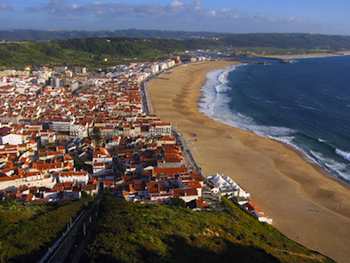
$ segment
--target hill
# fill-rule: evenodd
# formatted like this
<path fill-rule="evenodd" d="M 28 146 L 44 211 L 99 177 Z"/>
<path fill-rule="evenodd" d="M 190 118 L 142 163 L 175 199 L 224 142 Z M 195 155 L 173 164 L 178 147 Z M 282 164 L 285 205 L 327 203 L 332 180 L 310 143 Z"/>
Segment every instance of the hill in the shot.
<path fill-rule="evenodd" d="M 105 195 L 101 207 L 98 224 L 95 230 L 95 238 L 88 247 L 83 262 L 205 262 L 329 262 L 333 261 L 290 240 L 272 227 L 259 222 L 236 206 L 228 200 L 223 201 L 224 209 L 220 212 L 216 211 L 198 212 L 176 206 L 135 204 L 117 200 L 112 195 Z"/>
<path fill-rule="evenodd" d="M 0 30 L 0 40 L 15 41 L 21 41 L 25 40 L 30 41 L 65 40 L 63 39 L 91 38 L 116 38 L 120 37 L 129 38 L 149 38 L 172 39 L 186 39 L 203 38 L 214 37 L 218 35 L 217 33 L 195 32 L 174 31 L 154 30 L 145 30 L 129 29 L 127 30 L 103 31 L 56 31 L 34 30 Z"/>
<path fill-rule="evenodd" d="M 28 65 L 82 65 L 94 68 L 109 66 L 124 63 L 136 61 L 149 61 L 163 58 L 175 53 L 182 52 L 186 50 L 207 49 L 225 49 L 228 53 L 238 51 L 248 51 L 248 53 L 261 54 L 267 54 L 304 53 L 322 51 L 337 51 L 346 49 L 350 49 L 350 37 L 298 34 L 224 34 L 215 36 L 214 33 L 206 33 L 202 38 L 197 35 L 191 35 L 196 38 L 190 38 L 186 33 L 184 39 L 177 39 L 165 38 L 163 39 L 155 38 L 156 32 L 151 31 L 147 36 L 150 38 L 127 38 L 123 37 L 113 38 L 86 38 L 58 40 L 35 42 L 37 41 L 4 42 L 0 43 L 0 68 L 14 67 L 15 68 L 22 68 Z M 133 35 L 138 35 L 136 30 Z M 166 33 L 160 35 L 166 37 Z M 178 36 L 181 37 L 181 31 Z"/>
<path fill-rule="evenodd" d="M 336 35 L 309 34 L 301 33 L 255 33 L 237 34 L 225 33 L 203 32 L 170 31 L 156 30 L 145 30 L 130 29 L 126 30 L 104 31 L 51 31 L 29 30 L 22 30 L 0 31 L 0 40 L 11 41 L 24 41 L 22 40 L 33 41 L 64 40 L 69 39 L 96 38 L 130 38 L 153 39 L 193 40 L 198 39 L 205 40 L 203 48 L 207 45 L 217 45 L 235 47 L 261 47 L 280 48 L 303 49 L 317 49 L 340 50 L 350 49 L 350 36 Z"/>
<path fill-rule="evenodd" d="M 20 68 L 29 65 L 59 65 L 63 64 L 74 65 L 83 65 L 93 67 L 98 67 L 118 64 L 126 62 L 158 59 L 178 50 L 183 50 L 184 46 L 179 42 L 172 40 L 159 40 L 155 39 L 151 40 L 131 39 L 115 38 L 117 39 L 98 39 L 75 39 L 58 41 L 40 42 L 33 42 L 29 41 L 4 43 L 0 44 L 0 67 L 11 67 Z"/>
<path fill-rule="evenodd" d="M 27 204 L 11 201 L 0 201 L 0 262 L 37 262 L 58 237 L 63 233 L 67 225 L 79 212 L 87 204 L 86 199 L 62 204 L 42 204 L 44 205 Z"/>

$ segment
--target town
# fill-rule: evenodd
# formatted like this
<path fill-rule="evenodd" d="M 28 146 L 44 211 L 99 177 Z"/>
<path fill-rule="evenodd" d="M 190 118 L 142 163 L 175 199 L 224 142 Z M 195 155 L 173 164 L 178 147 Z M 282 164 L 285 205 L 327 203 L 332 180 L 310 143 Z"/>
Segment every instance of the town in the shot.
<path fill-rule="evenodd" d="M 219 175 L 211 176 L 206 179 L 187 152 L 181 138 L 169 122 L 164 121 L 152 114 L 149 96 L 145 84 L 147 80 L 182 63 L 180 56 L 159 62 L 137 63 L 121 65 L 90 73 L 85 67 L 68 67 L 64 66 L 50 67 L 27 68 L 23 71 L 9 70 L 0 72 L 0 198 L 39 203 L 68 201 L 80 199 L 84 195 L 96 196 L 102 189 L 109 189 L 117 196 L 131 202 L 156 203 L 170 203 L 180 199 L 189 207 L 195 209 L 210 209 L 212 197 L 227 196 L 262 222 L 272 223 L 272 219 L 268 218 L 253 205 L 248 194 L 228 177 Z M 211 58 L 202 56 L 189 58 L 187 63 L 200 62 Z"/>

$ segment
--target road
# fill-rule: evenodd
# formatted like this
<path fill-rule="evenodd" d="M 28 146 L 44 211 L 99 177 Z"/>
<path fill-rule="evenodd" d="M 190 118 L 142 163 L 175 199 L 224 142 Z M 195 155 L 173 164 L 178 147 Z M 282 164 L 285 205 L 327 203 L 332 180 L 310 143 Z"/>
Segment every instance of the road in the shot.
<path fill-rule="evenodd" d="M 149 93 L 148 82 L 146 81 L 141 84 L 142 103 L 143 105 L 143 112 L 147 114 L 153 114 L 153 108 L 151 102 L 150 94 Z"/>
<path fill-rule="evenodd" d="M 181 145 L 183 153 L 184 153 L 187 164 L 194 169 L 194 170 L 202 175 L 203 175 L 200 167 L 196 162 L 189 147 L 188 146 L 183 136 L 173 127 L 172 129 L 173 133 L 176 138 L 177 142 Z"/>
<path fill-rule="evenodd" d="M 52 263 L 75 262 L 79 262 L 82 255 L 83 255 L 84 249 L 89 238 L 87 238 L 90 234 L 96 222 L 98 215 L 101 198 L 99 195 L 92 204 L 87 208 L 82 211 L 78 216 L 68 227 L 65 233 L 49 248 L 47 252 L 38 263 Z"/>
<path fill-rule="evenodd" d="M 196 171 L 202 174 L 201 169 L 197 164 L 191 152 L 191 151 L 182 135 L 173 127 L 172 131 L 174 136 L 175 136 L 177 141 L 181 146 L 185 156 L 187 164 L 191 167 Z M 143 112 L 147 114 L 154 114 L 154 113 L 149 92 L 148 82 L 149 80 L 145 81 L 141 84 L 142 103 L 143 107 Z"/>

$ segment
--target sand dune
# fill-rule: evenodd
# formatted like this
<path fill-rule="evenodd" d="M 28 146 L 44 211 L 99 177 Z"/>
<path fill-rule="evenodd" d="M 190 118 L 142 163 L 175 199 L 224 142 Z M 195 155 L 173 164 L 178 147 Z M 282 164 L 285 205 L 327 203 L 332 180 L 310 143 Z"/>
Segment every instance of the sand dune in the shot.
<path fill-rule="evenodd" d="M 215 121 L 205 116 L 198 111 L 197 104 L 200 94 L 200 88 L 204 84 L 207 72 L 228 66 L 233 62 L 207 62 L 199 64 L 181 66 L 150 82 L 150 90 L 154 111 L 161 118 L 172 122 L 185 137 L 189 144 L 196 160 L 202 168 L 205 175 L 209 175 L 220 172 L 230 176 L 244 188 L 252 194 L 254 202 L 269 216 L 273 218 L 275 227 L 289 237 L 340 262 L 349 262 L 350 256 L 350 192 L 349 187 L 343 185 L 325 175 L 322 171 L 306 161 L 298 153 L 282 144 L 272 140 L 256 136 L 255 134 L 237 129 Z"/>

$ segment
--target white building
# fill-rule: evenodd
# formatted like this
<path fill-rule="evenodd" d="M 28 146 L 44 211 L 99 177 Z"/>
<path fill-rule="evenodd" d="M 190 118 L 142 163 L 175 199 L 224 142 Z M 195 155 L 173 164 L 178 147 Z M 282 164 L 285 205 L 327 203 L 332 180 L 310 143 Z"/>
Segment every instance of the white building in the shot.
<path fill-rule="evenodd" d="M 73 124 L 70 127 L 69 131 L 71 136 L 80 138 L 84 138 L 88 136 L 88 129 L 89 131 L 88 125 L 84 126 L 85 125 Z"/>
<path fill-rule="evenodd" d="M 171 124 L 166 122 L 160 122 L 162 121 L 154 123 L 150 129 L 150 131 L 151 135 L 156 136 L 170 136 L 172 133 L 172 128 Z"/>
<path fill-rule="evenodd" d="M 44 178 L 41 174 L 39 175 L 23 177 L 11 177 L 1 178 L 0 181 L 0 190 L 4 190 L 14 188 L 19 188 L 20 186 L 35 187 L 43 187 L 52 188 L 56 184 L 52 178 Z"/>
<path fill-rule="evenodd" d="M 24 144 L 26 141 L 26 136 L 25 136 L 21 134 L 16 134 L 12 133 L 7 135 L 6 135 L 2 137 L 2 144 L 19 145 Z"/>
<path fill-rule="evenodd" d="M 250 197 L 250 194 L 244 191 L 238 184 L 233 181 L 230 177 L 218 174 L 214 176 L 209 176 L 207 179 L 209 184 L 213 187 L 212 190 L 213 193 L 219 193 L 224 196 L 226 196 L 235 197 L 240 199 L 239 203 L 242 204 L 246 202 L 247 202 Z"/>
<path fill-rule="evenodd" d="M 58 179 L 60 183 L 70 182 L 75 183 L 81 183 L 86 185 L 88 183 L 89 177 L 87 172 L 62 172 L 58 175 Z"/>
<path fill-rule="evenodd" d="M 160 69 L 159 64 L 153 64 L 151 67 L 151 71 L 153 75 L 157 75 L 155 74 L 159 73 Z"/>
<path fill-rule="evenodd" d="M 50 128 L 51 129 L 57 132 L 69 132 L 70 130 L 70 122 L 67 120 L 61 120 L 57 121 L 52 121 L 50 125 L 49 124 Z"/>
<path fill-rule="evenodd" d="M 162 62 L 161 64 L 160 62 L 159 68 L 160 66 L 160 71 L 164 71 L 168 69 L 168 63 L 166 62 Z"/>

